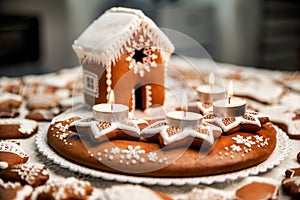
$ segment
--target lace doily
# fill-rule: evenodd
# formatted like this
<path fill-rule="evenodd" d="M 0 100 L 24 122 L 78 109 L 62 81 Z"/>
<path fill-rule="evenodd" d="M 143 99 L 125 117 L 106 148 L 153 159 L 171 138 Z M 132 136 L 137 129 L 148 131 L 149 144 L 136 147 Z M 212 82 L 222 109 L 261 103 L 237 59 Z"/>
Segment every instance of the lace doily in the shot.
<path fill-rule="evenodd" d="M 165 186 L 172 185 L 183 185 L 188 184 L 192 185 L 205 184 L 209 185 L 214 183 L 223 182 L 230 180 L 235 180 L 239 178 L 243 178 L 261 173 L 273 168 L 279 164 L 283 160 L 288 156 L 291 150 L 291 143 L 288 137 L 285 132 L 276 126 L 275 126 L 277 133 L 277 143 L 276 147 L 274 151 L 267 160 L 255 166 L 242 170 L 236 172 L 232 172 L 224 174 L 199 177 L 175 178 L 144 177 L 117 174 L 109 172 L 105 172 L 78 165 L 62 157 L 53 150 L 48 144 L 46 135 L 48 127 L 47 125 L 45 128 L 41 128 L 36 136 L 35 141 L 38 151 L 41 153 L 54 163 L 58 165 L 63 168 L 69 169 L 71 171 L 76 172 L 105 180 L 121 182 L 127 182 L 136 184 L 157 185 L 161 185 Z"/>

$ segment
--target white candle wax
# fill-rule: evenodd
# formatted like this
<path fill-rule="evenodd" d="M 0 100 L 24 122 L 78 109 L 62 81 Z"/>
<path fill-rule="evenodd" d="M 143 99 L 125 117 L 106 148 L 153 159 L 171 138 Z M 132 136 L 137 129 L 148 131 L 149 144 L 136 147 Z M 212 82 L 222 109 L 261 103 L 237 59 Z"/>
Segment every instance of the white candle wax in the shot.
<path fill-rule="evenodd" d="M 223 99 L 213 102 L 213 112 L 216 116 L 221 117 L 235 117 L 244 115 L 246 111 L 246 101 L 243 99 L 235 97 L 231 97 L 229 101 L 229 98 L 225 99 Z"/>
<path fill-rule="evenodd" d="M 206 103 L 210 103 L 217 100 L 226 98 L 225 97 L 225 89 L 219 86 L 203 85 L 201 85 L 197 87 L 198 97 L 201 102 Z"/>
<path fill-rule="evenodd" d="M 202 119 L 202 115 L 201 115 L 197 113 L 181 111 L 172 111 L 174 112 L 170 112 L 166 113 L 166 121 L 168 125 L 175 127 L 183 128 L 186 127 L 196 127 L 201 123 Z"/>
<path fill-rule="evenodd" d="M 129 110 L 128 106 L 121 104 L 108 104 L 102 103 L 104 104 L 98 104 L 93 106 L 93 112 L 94 116 L 98 121 L 107 122 L 122 122 L 127 120 L 128 118 L 128 110 Z"/>

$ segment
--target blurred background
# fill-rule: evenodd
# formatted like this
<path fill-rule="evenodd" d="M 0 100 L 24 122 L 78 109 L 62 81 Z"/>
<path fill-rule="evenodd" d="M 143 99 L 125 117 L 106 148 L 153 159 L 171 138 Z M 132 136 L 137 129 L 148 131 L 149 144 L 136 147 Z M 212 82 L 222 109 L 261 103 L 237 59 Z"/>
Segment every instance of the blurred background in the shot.
<path fill-rule="evenodd" d="M 83 0 L 0 0 L 0 76 L 17 76 L 27 74 L 36 74 L 56 71 L 60 69 L 77 66 L 79 62 L 71 46 L 73 42 L 92 21 L 97 18 L 107 9 L 114 6 L 121 6 L 141 9 L 144 13 L 156 22 L 158 26 L 175 30 L 184 33 L 200 43 L 207 51 L 215 61 L 239 65 L 278 70 L 300 71 L 300 0 L 253 0 L 249 1 L 235 0 Z"/>

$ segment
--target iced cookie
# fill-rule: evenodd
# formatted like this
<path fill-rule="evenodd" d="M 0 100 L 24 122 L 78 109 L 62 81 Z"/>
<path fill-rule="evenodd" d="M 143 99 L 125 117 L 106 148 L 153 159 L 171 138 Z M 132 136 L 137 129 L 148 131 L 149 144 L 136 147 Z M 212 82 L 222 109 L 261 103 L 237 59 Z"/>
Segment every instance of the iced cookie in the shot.
<path fill-rule="evenodd" d="M 0 139 L 12 139 L 23 138 L 27 138 L 31 136 L 36 133 L 38 129 L 38 125 L 36 121 L 25 119 L 0 119 Z"/>
<path fill-rule="evenodd" d="M 34 191 L 32 195 L 32 199 L 34 200 L 53 199 L 58 200 L 73 199 L 84 200 L 88 198 L 92 193 L 93 189 L 89 182 L 76 179 L 72 177 L 73 178 L 68 178 L 49 182 L 42 186 L 37 187 Z"/>
<path fill-rule="evenodd" d="M 10 141 L 1 140 L 0 143 L 0 170 L 5 169 L 13 165 L 17 164 L 21 164 L 27 162 L 28 158 L 28 156 L 19 145 L 14 142 Z"/>
<path fill-rule="evenodd" d="M 8 93 L 0 93 L 0 118 L 5 117 L 15 117 L 19 115 L 19 113 L 18 109 L 20 106 L 22 102 L 22 96 L 16 94 Z"/>
<path fill-rule="evenodd" d="M 253 182 L 244 186 L 243 186 L 236 191 L 235 195 L 237 200 L 268 200 L 266 199 L 274 200 L 278 198 L 278 188 L 275 186 L 271 184 L 267 183 L 255 182 Z"/>
<path fill-rule="evenodd" d="M 286 176 L 285 177 L 282 181 L 282 186 L 285 192 L 289 194 L 292 198 L 297 199 L 299 199 L 300 197 L 300 168 L 291 168 L 293 169 L 288 169 L 285 173 Z"/>
<path fill-rule="evenodd" d="M 33 189 L 32 187 L 28 185 L 22 186 L 20 183 L 16 182 L 14 183 L 10 182 L 4 183 L 0 178 L 0 199 L 7 200 L 14 200 L 12 199 L 19 200 L 29 200 L 31 196 Z"/>
<path fill-rule="evenodd" d="M 26 107 L 30 110 L 39 109 L 51 109 L 58 106 L 59 102 L 59 99 L 53 95 L 35 95 L 30 97 L 29 96 Z"/>
<path fill-rule="evenodd" d="M 60 111 L 58 108 L 53 108 L 51 109 L 37 109 L 29 111 L 29 113 L 24 117 L 27 119 L 29 119 L 37 121 L 50 121 L 61 112 Z"/>
<path fill-rule="evenodd" d="M 44 184 L 49 178 L 49 174 L 45 166 L 37 163 L 26 163 L 22 164 L 18 164 L 10 166 L 7 168 L 0 171 L 0 178 L 4 180 L 4 181 L 19 182 L 23 185 L 29 184 L 33 187 L 35 187 Z"/>

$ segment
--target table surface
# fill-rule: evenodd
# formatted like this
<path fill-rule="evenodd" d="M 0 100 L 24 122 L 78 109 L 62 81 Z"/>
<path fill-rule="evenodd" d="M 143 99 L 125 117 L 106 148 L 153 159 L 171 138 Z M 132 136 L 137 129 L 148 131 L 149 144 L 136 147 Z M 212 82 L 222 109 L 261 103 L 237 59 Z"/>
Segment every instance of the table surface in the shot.
<path fill-rule="evenodd" d="M 156 185 L 152 186 L 145 186 L 162 192 L 169 194 L 169 195 L 175 199 L 194 199 L 197 192 L 207 190 L 214 192 L 223 194 L 227 199 L 231 199 L 234 194 L 235 190 L 250 181 L 255 180 L 260 180 L 271 183 L 280 187 L 281 181 L 284 177 L 285 169 L 299 167 L 299 164 L 296 159 L 298 152 L 300 152 L 300 140 L 291 140 L 291 152 L 289 156 L 277 166 L 272 169 L 260 174 L 256 176 L 250 176 L 246 178 L 241 178 L 237 180 L 232 181 L 228 181 L 221 183 L 215 183 L 211 185 L 199 185 L 169 186 L 160 186 Z M 74 176 L 78 178 L 90 181 L 97 188 L 107 188 L 115 185 L 126 184 L 112 181 L 107 181 L 86 176 L 68 170 L 61 167 L 49 160 L 39 152 L 35 144 L 35 136 L 29 137 L 31 138 L 21 140 L 21 146 L 29 155 L 29 161 L 34 162 L 41 163 L 45 164 L 49 171 L 50 175 L 50 179 L 60 179 L 66 177 Z M 240 68 L 236 66 L 223 66 L 227 64 L 219 64 L 218 67 L 222 68 L 226 68 L 227 71 L 239 69 L 245 71 L 251 71 L 251 73 L 265 74 L 265 76 L 273 77 L 279 77 L 285 73 L 277 71 L 262 70 L 251 68 Z M 280 196 L 280 199 L 289 199 L 289 197 L 284 194 L 280 188 L 279 192 Z M 43 122 L 39 122 L 40 130 L 43 130 L 49 123 Z M 300 96 L 300 93 L 296 93 L 296 95 Z M 25 116 L 21 113 L 20 117 Z M 300 104 L 298 104 L 298 105 L 300 109 Z"/>

